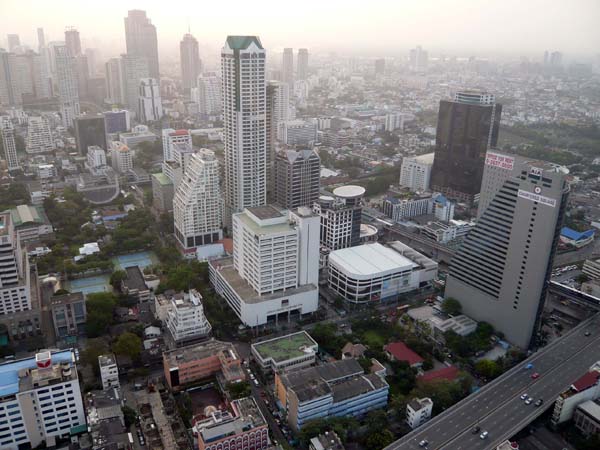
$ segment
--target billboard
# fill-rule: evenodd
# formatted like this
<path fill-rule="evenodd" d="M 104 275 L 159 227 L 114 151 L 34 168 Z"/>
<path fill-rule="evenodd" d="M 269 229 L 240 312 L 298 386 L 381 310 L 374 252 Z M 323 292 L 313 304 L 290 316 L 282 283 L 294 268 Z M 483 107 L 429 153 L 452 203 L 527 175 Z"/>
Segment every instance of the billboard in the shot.
<path fill-rule="evenodd" d="M 508 170 L 512 170 L 514 166 L 514 158 L 510 156 L 499 154 L 500 153 L 487 152 L 486 157 L 485 164 L 493 167 L 497 167 Z"/>

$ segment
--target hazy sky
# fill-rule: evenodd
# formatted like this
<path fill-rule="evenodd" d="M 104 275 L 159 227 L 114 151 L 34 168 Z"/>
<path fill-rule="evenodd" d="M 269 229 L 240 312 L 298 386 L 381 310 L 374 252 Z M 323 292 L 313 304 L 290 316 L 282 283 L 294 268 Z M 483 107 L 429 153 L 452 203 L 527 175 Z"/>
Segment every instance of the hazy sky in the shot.
<path fill-rule="evenodd" d="M 419 44 L 432 52 L 512 52 L 520 54 L 538 54 L 546 49 L 563 51 L 566 57 L 584 54 L 600 53 L 600 0 L 293 0 L 144 0 L 0 0 L 0 46 L 6 46 L 6 33 L 18 33 L 23 43 L 37 49 L 36 28 L 43 27 L 48 40 L 62 40 L 65 26 L 74 26 L 79 29 L 84 47 L 100 47 L 106 57 L 124 51 L 125 47 L 123 19 L 129 9 L 145 9 L 157 28 L 161 58 L 164 52 L 177 54 L 177 45 L 189 25 L 204 51 L 217 51 L 228 34 L 257 34 L 269 50 L 280 50 L 283 46 L 308 47 L 313 51 L 338 50 L 341 54 L 350 52 L 389 55 L 404 55 L 406 50 Z"/>

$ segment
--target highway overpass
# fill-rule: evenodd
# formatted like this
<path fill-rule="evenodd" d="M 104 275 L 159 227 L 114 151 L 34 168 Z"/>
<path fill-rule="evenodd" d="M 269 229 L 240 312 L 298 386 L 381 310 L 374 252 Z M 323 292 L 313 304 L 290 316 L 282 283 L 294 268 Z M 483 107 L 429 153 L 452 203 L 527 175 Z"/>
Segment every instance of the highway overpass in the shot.
<path fill-rule="evenodd" d="M 587 371 L 595 362 L 600 361 L 600 314 L 596 314 L 582 323 L 559 339 L 535 353 L 525 361 L 428 422 L 387 447 L 386 450 L 418 450 L 423 448 L 418 444 L 424 440 L 428 441 L 427 450 L 485 450 L 492 449 L 521 430 L 552 406 L 556 397 Z M 527 405 L 519 398 L 525 392 L 536 400 L 541 398 L 544 402 L 542 406 Z M 489 432 L 487 439 L 480 439 L 479 434 L 484 430 Z M 535 366 L 530 370 L 523 369 L 529 362 Z M 541 375 L 536 379 L 531 378 L 532 372 L 537 372 Z M 471 432 L 476 425 L 482 430 L 476 433 Z"/>
<path fill-rule="evenodd" d="M 548 293 L 569 299 L 584 306 L 592 307 L 596 309 L 600 309 L 600 298 L 588 294 L 556 281 L 550 281 L 548 287 Z"/>

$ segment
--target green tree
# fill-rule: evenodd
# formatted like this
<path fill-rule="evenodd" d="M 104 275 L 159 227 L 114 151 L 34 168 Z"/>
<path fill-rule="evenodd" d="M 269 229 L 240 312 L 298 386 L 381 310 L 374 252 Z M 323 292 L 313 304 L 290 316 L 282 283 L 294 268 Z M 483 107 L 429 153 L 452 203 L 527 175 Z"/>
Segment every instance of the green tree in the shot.
<path fill-rule="evenodd" d="M 251 394 L 251 388 L 249 382 L 240 382 L 238 383 L 231 383 L 227 384 L 226 389 L 230 394 L 232 399 L 237 399 L 247 397 Z"/>
<path fill-rule="evenodd" d="M 130 357 L 133 360 L 138 360 L 141 352 L 142 342 L 141 338 L 135 334 L 130 332 L 125 332 L 118 337 L 116 341 L 112 346 L 113 351 L 117 354 Z"/>
<path fill-rule="evenodd" d="M 100 373 L 98 357 L 104 354 L 110 353 L 109 347 L 104 339 L 100 338 L 93 338 L 86 341 L 85 349 L 81 351 L 80 358 L 81 363 L 91 367 L 93 372 L 96 377 L 100 377 Z"/>
<path fill-rule="evenodd" d="M 475 369 L 477 373 L 484 377 L 488 379 L 492 379 L 496 377 L 501 374 L 502 370 L 501 366 L 495 361 L 486 359 L 482 359 L 475 363 Z"/>
<path fill-rule="evenodd" d="M 137 417 L 137 413 L 134 409 L 129 406 L 126 405 L 122 407 L 122 412 L 124 417 L 125 425 L 128 428 L 132 426 L 135 422 Z"/>
<path fill-rule="evenodd" d="M 88 337 L 97 337 L 106 333 L 108 329 L 114 322 L 113 315 L 116 304 L 116 298 L 113 293 L 103 292 L 101 293 L 92 293 L 87 295 L 86 306 L 87 311 L 86 330 Z"/>
<path fill-rule="evenodd" d="M 451 297 L 445 299 L 442 303 L 442 311 L 446 314 L 453 316 L 460 315 L 462 310 L 462 306 L 459 301 Z"/>
<path fill-rule="evenodd" d="M 377 431 L 371 432 L 367 437 L 365 441 L 365 448 L 368 450 L 380 450 L 386 447 L 394 441 L 394 434 L 388 429 L 382 429 Z"/>
<path fill-rule="evenodd" d="M 116 270 L 111 274 L 109 282 L 115 290 L 120 291 L 121 289 L 121 282 L 128 277 L 124 270 Z"/>

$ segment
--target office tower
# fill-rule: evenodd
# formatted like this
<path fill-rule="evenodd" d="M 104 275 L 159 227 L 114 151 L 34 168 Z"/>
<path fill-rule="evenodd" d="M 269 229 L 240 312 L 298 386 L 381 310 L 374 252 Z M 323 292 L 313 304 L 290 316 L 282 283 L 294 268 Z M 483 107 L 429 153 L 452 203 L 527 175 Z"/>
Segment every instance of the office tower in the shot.
<path fill-rule="evenodd" d="M 75 63 L 77 80 L 78 92 L 80 98 L 89 98 L 89 89 L 88 85 L 89 81 L 89 70 L 87 56 L 81 54 L 74 56 Z"/>
<path fill-rule="evenodd" d="M 230 224 L 231 214 L 242 211 L 247 207 L 260 206 L 266 203 L 267 138 L 266 133 L 266 96 L 265 63 L 266 53 L 258 37 L 254 36 L 229 36 L 221 52 L 223 99 L 223 117 L 225 132 L 225 194 L 226 210 L 223 222 Z"/>
<path fill-rule="evenodd" d="M 446 285 L 445 295 L 460 300 L 464 313 L 478 321 L 487 321 L 505 336 L 508 341 L 524 349 L 535 343 L 536 334 L 539 328 L 546 291 L 569 192 L 566 170 L 546 162 L 528 160 L 524 157 L 487 152 L 485 159 L 485 166 L 477 224 L 464 239 L 463 244 L 452 259 Z"/>
<path fill-rule="evenodd" d="M 118 141 L 111 141 L 111 164 L 114 170 L 121 174 L 125 173 L 131 169 L 133 169 L 133 154 L 128 146 Z"/>
<path fill-rule="evenodd" d="M 162 130 L 163 161 L 175 161 L 179 162 L 180 157 L 176 154 L 178 150 L 184 147 L 189 150 L 187 153 L 191 153 L 193 150 L 191 131 L 184 129 L 177 130 L 170 128 Z"/>
<path fill-rule="evenodd" d="M 241 213 L 233 214 L 233 257 L 209 260 L 210 279 L 217 293 L 223 296 L 235 313 L 246 326 L 262 325 L 270 321 L 284 320 L 316 311 L 318 302 L 319 217 L 311 213 L 310 208 L 302 208 L 292 211 L 281 211 L 271 205 L 247 208 Z"/>
<path fill-rule="evenodd" d="M 85 48 L 84 54 L 87 60 L 88 70 L 88 75 L 93 78 L 97 76 L 97 67 L 96 65 L 99 58 L 98 51 L 97 49 L 89 48 Z"/>
<path fill-rule="evenodd" d="M 201 61 L 199 55 L 198 41 L 189 33 L 185 34 L 180 44 L 180 59 L 182 78 L 182 84 L 185 92 L 189 92 L 191 88 L 196 87 L 198 77 L 202 71 L 201 68 Z"/>
<path fill-rule="evenodd" d="M 80 114 L 80 110 L 78 88 L 77 68 L 75 59 L 70 53 L 68 49 L 65 45 L 55 46 L 55 60 L 60 108 L 63 126 L 67 128 L 72 126 L 74 118 Z"/>
<path fill-rule="evenodd" d="M 79 33 L 76 28 L 72 27 L 68 27 L 64 32 L 65 38 L 65 44 L 69 51 L 72 56 L 76 56 L 81 54 L 81 44 L 80 37 Z"/>
<path fill-rule="evenodd" d="M 0 48 L 0 106 L 15 106 L 20 107 L 22 104 L 22 95 L 20 90 L 21 86 L 19 79 L 17 67 L 17 56 L 13 53 L 9 53 Z"/>
<path fill-rule="evenodd" d="M 110 58 L 105 64 L 106 101 L 107 103 L 116 104 L 124 104 L 125 100 L 123 94 L 123 87 L 121 77 L 121 58 Z"/>
<path fill-rule="evenodd" d="M 320 180 L 320 159 L 317 153 L 313 150 L 302 150 L 298 151 L 288 150 L 277 153 L 274 170 L 275 174 L 275 202 L 279 205 L 287 209 L 293 209 L 303 206 L 311 208 L 319 198 Z"/>
<path fill-rule="evenodd" d="M 105 130 L 107 134 L 120 133 L 126 132 L 130 131 L 131 127 L 130 112 L 126 110 L 113 109 L 113 110 L 104 112 Z"/>
<path fill-rule="evenodd" d="M 45 47 L 46 45 L 45 37 L 43 28 L 39 27 L 40 28 L 37 28 L 38 50 L 39 51 L 41 52 L 41 49 Z"/>
<path fill-rule="evenodd" d="M 191 99 L 198 104 L 198 112 L 203 115 L 217 115 L 222 112 L 221 83 L 221 79 L 217 72 L 207 72 L 197 77 L 197 86 L 191 89 Z"/>
<path fill-rule="evenodd" d="M 20 39 L 18 34 L 8 34 L 7 37 L 8 47 L 8 51 L 11 52 L 15 52 L 21 44 L 20 43 Z"/>
<path fill-rule="evenodd" d="M 0 408 L 6 416 L 0 441 L 0 449 L 15 450 L 19 448 L 37 448 L 54 446 L 57 440 L 68 440 L 72 432 L 86 428 L 85 412 L 82 400 L 74 352 L 70 349 L 58 351 L 41 351 L 34 356 L 23 359 L 3 362 L 0 366 L 0 371 L 3 375 L 0 386 L 3 395 L 0 401 Z"/>
<path fill-rule="evenodd" d="M 0 214 L 0 316 L 4 316 L 10 314 L 31 309 L 31 302 L 29 280 L 30 275 L 28 260 L 23 254 L 10 211 L 6 211 Z"/>
<path fill-rule="evenodd" d="M 374 69 L 375 75 L 383 75 L 385 72 L 385 63 L 386 63 L 385 59 L 381 58 L 377 59 L 376 58 L 374 65 Z"/>
<path fill-rule="evenodd" d="M 90 146 L 97 146 L 103 149 L 107 149 L 107 142 L 105 124 L 105 117 L 101 114 L 85 114 L 77 117 L 74 121 L 75 134 L 77 145 L 77 149 L 80 155 L 85 156 Z"/>
<path fill-rule="evenodd" d="M 123 102 L 127 109 L 134 112 L 138 111 L 140 81 L 145 78 L 149 78 L 149 67 L 146 58 L 126 54 L 121 55 L 120 68 L 121 89 Z"/>
<path fill-rule="evenodd" d="M 157 37 L 156 28 L 146 16 L 146 12 L 141 10 L 129 10 L 128 17 L 124 18 L 126 39 L 126 49 L 129 56 L 145 57 L 148 65 L 148 74 L 145 78 L 150 77 L 158 80 L 160 77 L 157 44 Z"/>
<path fill-rule="evenodd" d="M 306 80 L 308 77 L 308 60 L 309 56 L 308 49 L 304 48 L 299 48 L 297 56 L 297 69 L 296 80 Z"/>
<path fill-rule="evenodd" d="M 45 71 L 45 64 L 41 55 L 30 50 L 19 54 L 14 58 L 15 68 L 15 75 L 21 94 L 36 98 L 49 98 L 48 83 L 48 75 Z"/>
<path fill-rule="evenodd" d="M 46 118 L 37 116 L 31 116 L 28 120 L 26 147 L 26 152 L 32 154 L 53 151 L 55 147 L 50 127 Z"/>
<path fill-rule="evenodd" d="M 323 263 L 330 251 L 336 250 L 353 246 L 360 244 L 360 232 L 362 208 L 362 198 L 365 192 L 364 188 L 360 186 L 350 185 L 336 188 L 333 192 L 333 197 L 322 195 L 313 206 L 314 213 L 319 215 L 321 219 L 320 235 L 322 254 Z"/>
<path fill-rule="evenodd" d="M 431 174 L 431 189 L 461 201 L 472 202 L 477 200 L 481 184 L 484 166 L 485 151 L 497 145 L 502 105 L 495 102 L 494 94 L 480 92 L 466 91 L 456 93 L 453 101 L 444 100 L 440 101 L 436 138 L 435 156 Z"/>
<path fill-rule="evenodd" d="M 0 116 L 0 137 L 1 137 L 3 146 L 5 159 L 7 163 L 7 167 L 9 171 L 19 169 L 19 164 L 14 135 L 14 128 L 9 116 Z"/>
<path fill-rule="evenodd" d="M 287 145 L 294 146 L 303 146 L 305 147 L 314 145 L 317 140 L 317 125 L 316 121 L 296 119 L 296 120 L 283 121 L 278 124 L 278 139 Z"/>
<path fill-rule="evenodd" d="M 412 70 L 416 72 L 424 71 L 427 67 L 428 63 L 428 52 L 422 49 L 420 45 L 415 48 L 410 50 L 409 59 L 409 65 Z"/>
<path fill-rule="evenodd" d="M 290 102 L 289 85 L 281 81 L 268 81 L 266 88 L 267 117 L 266 126 L 267 182 L 267 188 L 270 199 L 275 188 L 273 165 L 275 160 L 276 142 L 278 137 L 279 123 L 290 119 Z"/>
<path fill-rule="evenodd" d="M 282 81 L 288 84 L 291 91 L 293 91 L 294 81 L 294 57 L 292 48 L 284 48 L 282 63 Z"/>
<path fill-rule="evenodd" d="M 139 121 L 143 123 L 158 121 L 163 115 L 162 103 L 160 93 L 160 88 L 157 80 L 152 78 L 145 78 L 140 80 L 138 113 Z"/>
<path fill-rule="evenodd" d="M 173 211 L 175 236 L 182 251 L 186 256 L 196 258 L 196 247 L 215 243 L 222 238 L 222 202 L 219 184 L 219 171 L 217 159 L 211 150 L 203 149 L 196 153 L 191 155 L 183 177 L 175 192 L 173 202 Z"/>
<path fill-rule="evenodd" d="M 401 168 L 399 184 L 402 186 L 407 188 L 414 192 L 423 192 L 429 190 L 431 174 L 434 158 L 434 153 L 428 153 L 417 157 L 403 158 Z"/>

